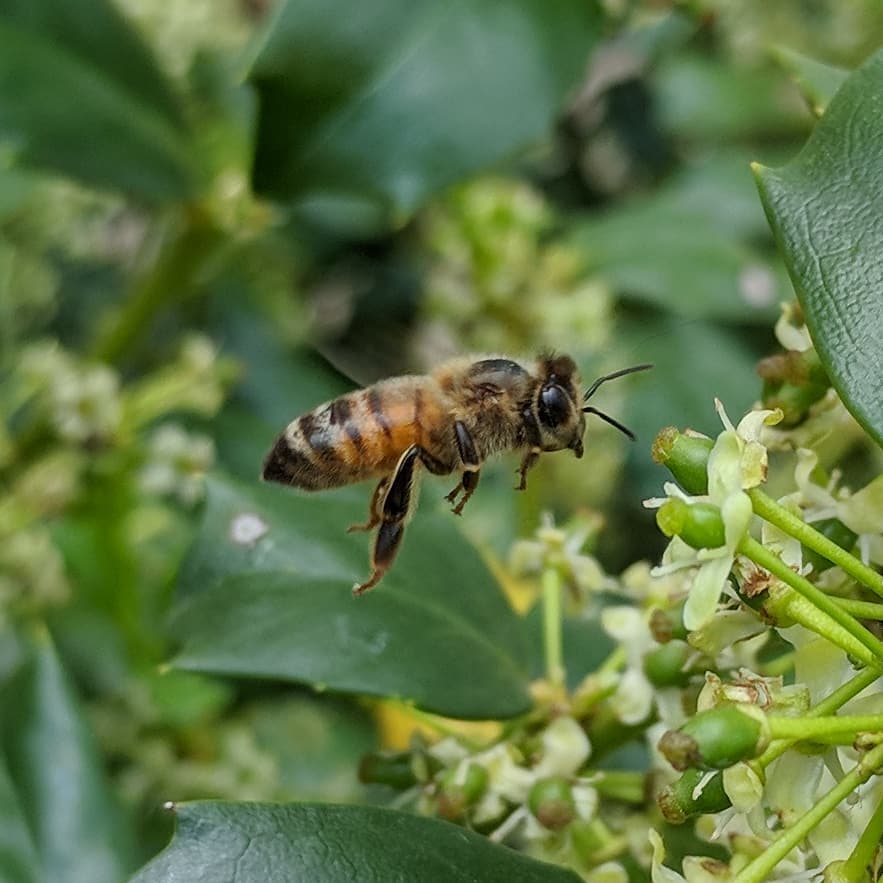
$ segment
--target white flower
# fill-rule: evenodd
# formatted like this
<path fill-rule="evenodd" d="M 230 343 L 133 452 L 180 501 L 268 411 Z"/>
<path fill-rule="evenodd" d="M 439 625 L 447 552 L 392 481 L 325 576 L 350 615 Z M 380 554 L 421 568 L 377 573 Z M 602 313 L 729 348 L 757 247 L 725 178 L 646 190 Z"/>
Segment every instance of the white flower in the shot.
<path fill-rule="evenodd" d="M 141 488 L 144 492 L 160 495 L 176 495 L 185 505 L 191 505 L 202 498 L 204 491 L 204 473 L 212 465 L 214 458 L 214 444 L 210 438 L 201 434 L 189 433 L 177 424 L 166 424 L 155 430 L 148 444 L 148 459 L 141 471 L 139 478 Z"/>

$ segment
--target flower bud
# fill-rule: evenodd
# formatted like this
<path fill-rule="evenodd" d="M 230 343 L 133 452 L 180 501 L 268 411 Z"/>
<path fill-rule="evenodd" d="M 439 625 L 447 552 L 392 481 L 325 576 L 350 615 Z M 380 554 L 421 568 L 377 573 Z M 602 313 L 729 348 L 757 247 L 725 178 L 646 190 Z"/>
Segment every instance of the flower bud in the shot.
<path fill-rule="evenodd" d="M 659 743 L 659 750 L 669 761 L 675 769 L 682 770 L 692 767 L 703 769 L 724 769 L 742 760 L 751 759 L 761 753 L 769 742 L 768 728 L 764 714 L 758 707 L 749 705 L 719 707 L 697 714 L 678 730 L 665 733 Z"/>
<path fill-rule="evenodd" d="M 652 611 L 649 623 L 650 631 L 653 637 L 658 643 L 663 644 L 673 640 L 685 640 L 689 634 L 683 624 L 683 610 L 685 602 L 681 602 L 677 606 L 667 610 L 656 608 Z"/>
<path fill-rule="evenodd" d="M 468 807 L 474 805 L 485 793 L 488 783 L 488 775 L 486 769 L 475 763 L 466 763 L 463 767 L 445 770 L 439 778 L 438 801 L 438 812 L 441 817 L 452 820 L 461 818 Z"/>
<path fill-rule="evenodd" d="M 686 666 L 689 658 L 695 655 L 695 651 L 684 641 L 673 640 L 650 651 L 643 657 L 643 670 L 649 681 L 656 687 L 682 687 L 688 684 L 692 673 Z"/>
<path fill-rule="evenodd" d="M 537 781 L 532 787 L 528 795 L 528 807 L 537 820 L 547 829 L 557 831 L 567 826 L 576 816 L 576 808 L 570 783 L 562 776 Z"/>
<path fill-rule="evenodd" d="M 383 784 L 398 790 L 405 790 L 417 783 L 412 763 L 412 756 L 410 752 L 397 752 L 393 753 L 370 753 L 363 756 L 359 764 L 358 773 L 359 781 L 366 784 Z"/>
<path fill-rule="evenodd" d="M 656 518 L 658 526 L 665 535 L 671 537 L 676 535 L 693 548 L 718 548 L 725 545 L 725 530 L 720 508 L 709 503 L 697 503 L 689 504 L 680 498 L 671 497 L 658 509 Z"/>
<path fill-rule="evenodd" d="M 665 820 L 671 824 L 678 825 L 697 815 L 718 813 L 732 805 L 723 787 L 723 777 L 721 771 L 713 774 L 697 769 L 687 769 L 680 778 L 663 789 L 657 797 L 657 802 Z"/>
<path fill-rule="evenodd" d="M 680 486 L 689 494 L 697 495 L 706 493 L 708 488 L 707 466 L 709 454 L 714 444 L 713 439 L 681 433 L 674 427 L 666 427 L 659 433 L 654 441 L 651 452 L 654 461 L 667 467 Z"/>

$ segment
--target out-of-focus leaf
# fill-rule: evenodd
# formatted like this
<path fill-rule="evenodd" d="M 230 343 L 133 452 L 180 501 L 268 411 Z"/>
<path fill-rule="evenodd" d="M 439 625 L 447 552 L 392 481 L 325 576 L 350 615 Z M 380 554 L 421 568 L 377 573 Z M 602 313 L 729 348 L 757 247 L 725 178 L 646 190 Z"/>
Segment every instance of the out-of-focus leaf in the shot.
<path fill-rule="evenodd" d="M 324 883 L 352 883 L 356 880 L 397 881 L 401 880 L 440 883 L 479 881 L 486 883 L 579 883 L 573 871 L 535 860 L 491 842 L 477 834 L 447 822 L 375 807 L 302 804 L 274 805 L 250 803 L 193 802 L 176 806 L 177 830 L 170 847 L 133 877 L 131 883 L 168 883 L 171 879 L 194 883 Z"/>
<path fill-rule="evenodd" d="M 653 320 L 653 331 L 648 333 L 648 322 L 623 318 L 616 340 L 624 352 L 653 363 L 655 368 L 646 374 L 641 383 L 635 383 L 628 396 L 623 420 L 634 432 L 638 441 L 630 450 L 628 465 L 635 486 L 632 498 L 636 500 L 658 494 L 661 483 L 659 468 L 647 455 L 657 433 L 664 426 L 690 427 L 715 437 L 722 429 L 714 407 L 714 397 L 721 400 L 734 420 L 741 416 L 756 399 L 759 386 L 751 383 L 758 355 L 745 343 L 744 336 L 708 322 L 680 320 L 660 315 Z"/>
<path fill-rule="evenodd" d="M 653 81 L 657 100 L 657 111 L 663 125 L 675 138 L 717 142 L 753 137 L 783 137 L 795 135 L 807 129 L 809 117 L 792 84 L 775 67 L 755 68 L 741 67 L 708 57 L 683 53 L 669 58 L 658 70 Z"/>
<path fill-rule="evenodd" d="M 776 47 L 773 51 L 773 56 L 792 78 L 815 116 L 821 116 L 831 99 L 849 75 L 848 70 L 823 63 L 783 47 Z"/>
<path fill-rule="evenodd" d="M 344 534 L 345 526 L 364 519 L 371 487 L 314 495 L 215 478 L 210 482 L 209 499 L 200 536 L 181 574 L 172 628 L 183 646 L 173 664 L 184 669 L 299 681 L 334 690 L 404 698 L 435 712 L 461 718 L 506 718 L 529 709 L 526 643 L 518 620 L 478 555 L 458 532 L 448 513 L 433 513 L 426 503 L 410 525 L 397 564 L 376 590 L 357 600 L 350 595 L 351 584 L 368 573 L 368 536 Z"/>
<path fill-rule="evenodd" d="M 617 646 L 602 628 L 597 617 L 594 613 L 590 616 L 565 616 L 562 625 L 562 638 L 563 660 L 569 689 L 575 689 L 587 675 L 596 669 Z M 531 674 L 535 679 L 545 676 L 544 664 L 542 603 L 533 606 L 524 619 L 532 647 L 532 657 Z"/>
<path fill-rule="evenodd" d="M 354 803 L 364 799 L 364 787 L 358 782 L 357 769 L 361 756 L 377 748 L 376 726 L 368 710 L 359 708 L 354 702 L 333 701 L 328 697 L 296 695 L 256 703 L 248 710 L 246 719 L 257 745 L 275 759 L 278 768 L 277 789 L 282 799 Z"/>
<path fill-rule="evenodd" d="M 755 167 L 757 182 L 765 210 L 800 300 L 812 338 L 831 380 L 850 412 L 877 442 L 883 446 L 883 268 L 879 257 L 883 251 L 883 94 L 883 50 L 873 56 L 843 84 L 798 157 L 781 169 Z"/>
<path fill-rule="evenodd" d="M 778 303 L 791 292 L 786 273 L 749 240 L 767 232 L 751 181 L 748 162 L 733 154 L 686 169 L 651 196 L 637 198 L 602 215 L 575 222 L 572 239 L 584 255 L 588 268 L 601 273 L 617 291 L 624 295 L 651 302 L 686 318 L 714 318 L 743 322 L 770 322 Z"/>
<path fill-rule="evenodd" d="M 97 748 L 46 631 L 34 635 L 31 657 L 4 690 L 2 734 L 10 775 L 20 801 L 46 883 L 117 883 L 130 869 L 134 855 L 131 837 L 105 780 Z"/>
<path fill-rule="evenodd" d="M 22 163 L 52 169 L 101 188 L 119 189 L 150 203 L 185 198 L 196 187 L 193 160 L 175 102 L 145 46 L 114 9 L 100 0 L 77 5 L 45 0 L 36 3 L 2 0 L 0 7 L 0 139 L 8 143 Z"/>
<path fill-rule="evenodd" d="M 0 758 L 0 879 L 7 883 L 40 883 L 41 879 L 39 861 L 24 819 L 20 802 L 1 755 Z"/>
<path fill-rule="evenodd" d="M 256 190 L 281 199 L 317 203 L 374 206 L 379 214 L 398 221 L 435 190 L 510 156 L 521 148 L 544 137 L 567 90 L 577 81 L 599 36 L 601 17 L 594 2 L 567 0 L 456 3 L 449 0 L 383 0 L 369 4 L 345 0 L 288 0 L 279 10 L 250 74 L 260 96 L 257 152 L 253 175 Z"/>

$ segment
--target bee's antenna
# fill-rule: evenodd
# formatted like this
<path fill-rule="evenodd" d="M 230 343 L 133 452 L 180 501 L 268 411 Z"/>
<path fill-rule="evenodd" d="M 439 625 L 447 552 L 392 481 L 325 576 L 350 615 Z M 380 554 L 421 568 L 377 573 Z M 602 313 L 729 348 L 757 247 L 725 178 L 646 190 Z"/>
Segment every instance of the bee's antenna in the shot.
<path fill-rule="evenodd" d="M 649 363 L 644 363 L 639 365 L 619 370 L 603 376 L 595 380 L 592 384 L 586 391 L 584 395 L 584 401 L 588 400 L 604 382 L 630 374 L 650 369 L 654 366 Z M 607 419 L 614 425 L 621 429 L 623 428 L 608 418 L 593 409 L 592 412 Z"/>
<path fill-rule="evenodd" d="M 650 369 L 654 365 L 647 363 L 619 370 L 596 379 L 584 394 L 584 401 L 588 400 L 604 382 L 630 374 Z M 634 441 L 635 437 L 631 430 L 613 418 L 592 406 L 587 406 L 582 409 L 583 413 L 590 413 L 597 416 L 620 431 Z"/>
<path fill-rule="evenodd" d="M 635 437 L 634 433 L 618 421 L 606 414 L 591 406 L 588 406 L 582 409 L 583 413 L 589 413 L 594 414 L 620 431 L 634 441 Z"/>

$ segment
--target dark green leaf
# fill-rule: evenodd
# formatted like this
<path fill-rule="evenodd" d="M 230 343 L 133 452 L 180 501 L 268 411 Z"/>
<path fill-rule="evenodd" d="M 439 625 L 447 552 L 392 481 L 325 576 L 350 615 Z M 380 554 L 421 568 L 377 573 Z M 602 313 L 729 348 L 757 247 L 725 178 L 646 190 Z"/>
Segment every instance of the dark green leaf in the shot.
<path fill-rule="evenodd" d="M 116 883 L 129 870 L 133 853 L 130 837 L 103 776 L 98 751 L 46 631 L 34 635 L 31 657 L 9 685 L 3 699 L 3 739 L 10 775 L 20 798 L 22 807 L 43 872 L 42 879 L 48 883 Z"/>
<path fill-rule="evenodd" d="M 173 626 L 183 646 L 174 664 L 185 669 L 294 680 L 341 691 L 405 698 L 433 711 L 462 718 L 502 718 L 524 713 L 529 707 L 526 646 L 519 621 L 479 557 L 458 532 L 449 513 L 434 513 L 428 500 L 411 523 L 397 564 L 376 590 L 356 600 L 349 591 L 354 582 L 368 573 L 368 536 L 344 534 L 345 526 L 364 519 L 370 487 L 313 495 L 217 478 L 211 481 L 205 518 L 197 544 L 181 572 Z M 254 525 L 260 535 L 245 542 L 236 534 Z"/>
<path fill-rule="evenodd" d="M 766 233 L 751 182 L 749 163 L 735 154 L 685 170 L 651 196 L 636 199 L 599 216 L 576 222 L 573 236 L 590 269 L 601 273 L 619 293 L 658 305 L 687 318 L 717 318 L 740 322 L 753 321 L 769 323 L 780 301 L 791 294 L 786 274 L 748 239 Z"/>
<path fill-rule="evenodd" d="M 48 0 L 35 4 L 0 0 L 0 139 L 8 141 L 23 164 L 47 167 L 102 188 L 120 189 L 148 202 L 186 198 L 194 189 L 192 158 L 175 104 L 149 54 L 122 18 L 103 2 L 65 4 Z"/>
<path fill-rule="evenodd" d="M 283 5 L 250 74 L 260 96 L 259 126 L 254 178 L 256 189 L 278 198 L 316 202 L 373 205 L 396 220 L 414 210 L 431 192 L 499 161 L 546 135 L 567 89 L 577 81 L 599 36 L 600 14 L 592 1 L 568 0 L 457 3 L 452 0 L 383 0 L 369 4 L 346 0 L 291 0 Z"/>
<path fill-rule="evenodd" d="M 20 803 L 2 757 L 0 755 L 0 879 L 6 883 L 40 883 L 41 877 L 39 861 L 27 828 Z"/>
<path fill-rule="evenodd" d="M 780 170 L 758 166 L 755 170 L 761 198 L 798 295 L 816 348 L 831 380 L 850 412 L 877 442 L 883 446 L 883 266 L 879 258 L 883 250 L 883 94 L 883 50 L 869 60 L 843 84 L 798 157 Z"/>
<path fill-rule="evenodd" d="M 194 802 L 176 806 L 177 832 L 169 848 L 134 877 L 131 883 L 166 883 L 172 879 L 195 883 L 352 883 L 356 881 L 445 883 L 579 883 L 574 872 L 532 859 L 505 847 L 495 845 L 479 835 L 449 823 L 375 807 L 320 805 L 283 805 Z"/>
<path fill-rule="evenodd" d="M 773 52 L 774 56 L 795 82 L 814 115 L 821 116 L 833 96 L 849 75 L 849 70 L 825 64 L 783 47 L 778 47 Z"/>

